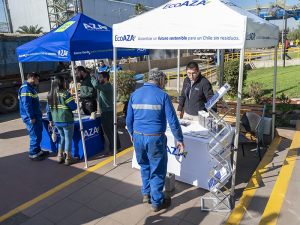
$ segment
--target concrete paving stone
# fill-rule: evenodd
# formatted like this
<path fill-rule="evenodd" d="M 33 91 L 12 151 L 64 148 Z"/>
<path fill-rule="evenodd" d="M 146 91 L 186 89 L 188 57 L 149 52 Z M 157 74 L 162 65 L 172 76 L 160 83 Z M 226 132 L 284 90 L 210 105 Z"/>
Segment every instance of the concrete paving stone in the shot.
<path fill-rule="evenodd" d="M 113 219 L 108 216 L 105 217 L 95 224 L 98 225 L 126 225 L 126 221 L 125 219 L 124 221 L 125 223 L 123 224 L 124 223 L 119 223 L 119 222 Z"/>
<path fill-rule="evenodd" d="M 75 211 L 70 215 L 57 224 L 58 225 L 93 225 L 100 221 L 103 217 L 100 213 L 94 210 L 84 206 Z"/>
<path fill-rule="evenodd" d="M 116 185 L 118 185 L 116 184 L 122 181 L 116 179 L 104 176 L 100 177 L 100 178 L 96 180 L 89 184 L 97 186 L 101 189 L 111 190 L 111 188 L 115 186 Z"/>
<path fill-rule="evenodd" d="M 161 213 L 161 216 L 168 217 L 176 217 L 180 219 L 183 219 L 190 211 L 190 209 L 192 209 L 196 202 L 197 201 L 199 201 L 199 197 L 192 199 L 188 200 L 184 198 L 176 197 L 177 198 L 172 198 L 172 202 L 170 207 L 165 212 Z"/>
<path fill-rule="evenodd" d="M 124 202 L 119 204 L 118 206 L 114 211 L 114 212 L 110 214 L 110 217 L 117 221 L 121 223 L 127 224 L 129 225 L 138 223 L 141 219 L 145 217 L 150 211 L 150 206 L 147 204 L 138 204 L 134 201 L 130 199 L 129 199 Z M 123 222 L 126 221 L 126 223 Z"/>
<path fill-rule="evenodd" d="M 88 184 L 81 189 L 72 193 L 69 197 L 71 199 L 77 202 L 82 203 L 86 203 L 90 201 L 96 197 L 102 194 L 104 190 L 104 189 L 95 184 L 91 183 L 92 184 Z"/>
<path fill-rule="evenodd" d="M 88 184 L 96 180 L 102 176 L 102 175 L 97 174 L 93 172 L 80 179 L 80 181 L 84 182 L 84 183 Z"/>
<path fill-rule="evenodd" d="M 23 223 L 20 224 L 22 225 L 53 225 L 55 224 L 51 222 L 45 218 L 41 216 L 38 215 L 30 219 Z"/>
<path fill-rule="evenodd" d="M 183 220 L 184 221 L 182 221 L 177 225 L 193 225 L 193 224 Z"/>
<path fill-rule="evenodd" d="M 82 207 L 82 204 L 79 203 L 72 200 L 68 198 L 66 198 L 59 202 L 49 208 L 48 208 L 39 214 L 40 215 L 46 218 L 52 222 L 57 223 L 59 222 L 70 215 L 75 211 L 81 207 Z"/>
<path fill-rule="evenodd" d="M 87 184 L 79 180 L 72 184 L 71 184 L 60 191 L 39 202 L 28 208 L 22 211 L 26 216 L 32 217 L 50 207 L 60 201 L 61 201 L 66 198 L 71 194 L 75 192 L 86 185 Z"/>
<path fill-rule="evenodd" d="M 138 171 L 136 171 L 127 177 L 123 179 L 124 182 L 132 184 L 138 186 L 142 186 L 142 181 L 140 171 L 136 170 Z M 133 170 L 135 170 L 134 168 Z"/>
<path fill-rule="evenodd" d="M 142 199 L 143 197 L 141 192 L 141 188 L 139 188 L 138 191 L 131 196 L 130 195 L 130 199 L 138 203 L 142 203 Z"/>
<path fill-rule="evenodd" d="M 130 183 L 129 183 L 122 181 L 123 182 L 118 182 L 116 185 L 111 188 L 111 191 L 115 193 L 128 198 L 135 194 L 137 192 L 141 189 L 140 186 L 133 185 Z"/>
<path fill-rule="evenodd" d="M 158 212 L 156 213 L 152 213 L 143 218 L 142 220 L 137 223 L 137 225 L 148 225 L 152 224 L 159 225 L 179 225 L 181 221 L 180 220 L 179 218 L 173 217 L 163 216 Z"/>
<path fill-rule="evenodd" d="M 131 163 L 130 166 L 125 164 L 123 164 L 119 166 L 118 169 L 115 169 L 105 174 L 106 177 L 108 177 L 119 180 L 122 180 L 130 175 L 136 171 L 131 168 Z"/>
<path fill-rule="evenodd" d="M 185 221 L 189 222 L 193 224 L 210 225 L 220 225 L 224 223 L 224 219 L 228 216 L 228 213 L 222 212 L 206 212 L 201 210 L 201 206 L 200 197 L 198 202 L 197 200 L 195 204 L 191 209 L 190 207 L 188 214 L 182 219 Z"/>
<path fill-rule="evenodd" d="M 31 218 L 27 216 L 22 213 L 17 213 L 17 214 L 7 219 L 1 223 L 0 224 L 3 225 L 18 225 L 25 222 Z"/>
<path fill-rule="evenodd" d="M 119 205 L 125 201 L 126 201 L 126 198 L 123 197 L 114 193 L 105 190 L 100 196 L 89 202 L 85 204 L 86 206 L 99 212 L 105 216 L 115 211 L 118 206 Z"/>
<path fill-rule="evenodd" d="M 205 190 L 194 186 L 177 181 L 175 183 L 175 190 L 172 194 L 172 198 L 176 198 L 178 197 L 188 199 L 200 198 L 200 197 L 205 195 L 205 194 L 209 192 Z"/>

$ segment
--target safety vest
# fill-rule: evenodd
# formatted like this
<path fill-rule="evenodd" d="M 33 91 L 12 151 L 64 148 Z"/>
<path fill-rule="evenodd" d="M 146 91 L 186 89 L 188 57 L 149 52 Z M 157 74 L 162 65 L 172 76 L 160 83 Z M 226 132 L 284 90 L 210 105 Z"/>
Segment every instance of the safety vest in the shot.
<path fill-rule="evenodd" d="M 55 106 L 51 106 L 49 105 L 51 112 L 53 121 L 56 122 L 73 122 L 74 120 L 74 116 L 71 109 L 66 105 L 75 99 L 71 96 L 68 91 L 63 91 L 65 92 L 59 92 L 57 98 L 58 96 L 58 103 L 57 107 Z"/>

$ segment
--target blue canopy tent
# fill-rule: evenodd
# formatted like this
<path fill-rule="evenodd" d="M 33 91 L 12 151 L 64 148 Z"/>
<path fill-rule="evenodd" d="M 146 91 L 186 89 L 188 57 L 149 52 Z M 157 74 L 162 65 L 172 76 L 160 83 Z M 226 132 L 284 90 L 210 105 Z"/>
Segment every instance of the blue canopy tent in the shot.
<path fill-rule="evenodd" d="M 71 61 L 72 70 L 72 74 L 75 86 L 76 98 L 77 104 L 79 107 L 79 103 L 77 89 L 77 83 L 75 77 L 74 62 L 80 60 L 108 58 L 113 58 L 112 32 L 112 28 L 109 27 L 80 13 L 79 13 L 57 28 L 42 36 L 17 48 L 17 53 L 21 75 L 22 81 L 24 83 L 24 75 L 22 65 L 23 62 L 56 61 Z M 149 55 L 148 50 L 142 49 L 121 49 L 117 52 L 119 57 L 137 56 Z M 82 122 L 80 113 L 78 113 L 85 160 L 85 167 L 88 168 Z"/>

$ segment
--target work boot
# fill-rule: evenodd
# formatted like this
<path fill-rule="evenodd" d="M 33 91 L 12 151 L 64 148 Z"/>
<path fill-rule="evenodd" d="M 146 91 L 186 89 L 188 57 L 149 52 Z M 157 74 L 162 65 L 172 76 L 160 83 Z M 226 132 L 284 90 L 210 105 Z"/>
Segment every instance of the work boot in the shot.
<path fill-rule="evenodd" d="M 68 152 L 66 154 L 65 163 L 64 164 L 68 166 L 72 164 L 77 163 L 79 160 L 80 159 L 76 157 L 72 157 L 72 153 Z"/>
<path fill-rule="evenodd" d="M 57 161 L 59 164 L 64 163 L 65 159 L 64 152 L 63 150 L 58 150 L 57 159 Z"/>
<path fill-rule="evenodd" d="M 143 203 L 146 203 L 151 204 L 151 199 L 150 195 L 143 195 Z"/>
<path fill-rule="evenodd" d="M 46 159 L 46 158 L 49 154 L 49 152 L 40 150 L 39 153 L 40 154 L 36 157 L 32 158 L 29 158 L 33 161 L 41 161 L 45 159 Z"/>
<path fill-rule="evenodd" d="M 157 212 L 163 209 L 165 209 L 169 207 L 170 207 L 171 203 L 171 198 L 164 198 L 163 202 L 162 204 L 158 206 L 153 206 L 152 204 L 151 208 L 153 212 Z"/>

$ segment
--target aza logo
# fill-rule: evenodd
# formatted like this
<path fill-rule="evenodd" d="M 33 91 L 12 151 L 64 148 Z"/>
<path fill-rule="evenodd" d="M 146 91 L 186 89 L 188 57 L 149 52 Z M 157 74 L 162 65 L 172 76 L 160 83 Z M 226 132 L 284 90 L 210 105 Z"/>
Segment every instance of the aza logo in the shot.
<path fill-rule="evenodd" d="M 58 56 L 63 57 L 67 57 L 68 53 L 68 51 L 66 50 L 58 50 Z"/>
<path fill-rule="evenodd" d="M 136 36 L 134 35 L 124 35 L 120 36 L 116 35 L 115 37 L 115 41 L 135 41 Z"/>
<path fill-rule="evenodd" d="M 100 127 L 95 127 L 88 129 L 84 131 L 84 137 L 92 137 L 98 135 L 99 135 Z"/>
<path fill-rule="evenodd" d="M 88 23 L 83 23 L 83 24 L 85 28 L 86 29 L 92 31 L 99 31 L 108 30 L 108 27 L 100 24 L 89 23 L 87 24 Z"/>
<path fill-rule="evenodd" d="M 175 147 L 171 147 L 170 149 L 168 145 L 167 148 L 167 152 L 173 155 L 177 155 L 176 150 L 177 152 L 177 148 Z"/>

